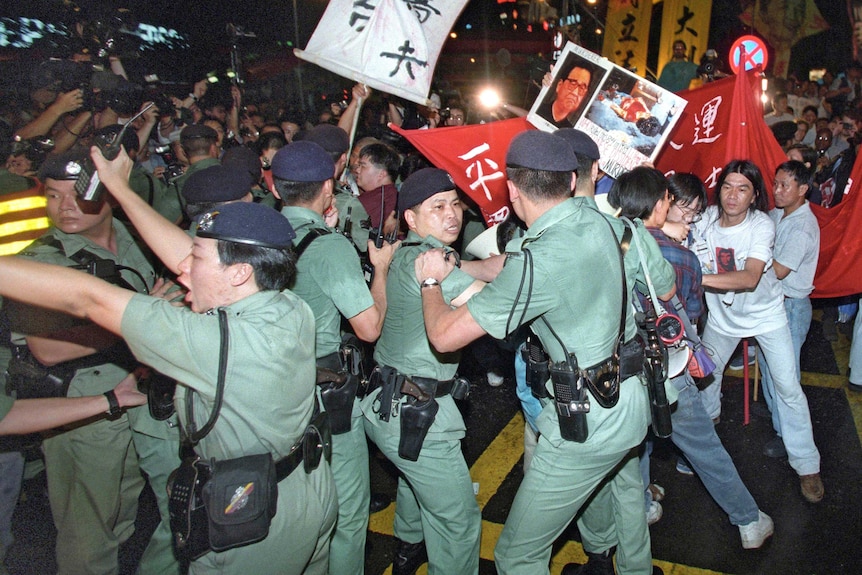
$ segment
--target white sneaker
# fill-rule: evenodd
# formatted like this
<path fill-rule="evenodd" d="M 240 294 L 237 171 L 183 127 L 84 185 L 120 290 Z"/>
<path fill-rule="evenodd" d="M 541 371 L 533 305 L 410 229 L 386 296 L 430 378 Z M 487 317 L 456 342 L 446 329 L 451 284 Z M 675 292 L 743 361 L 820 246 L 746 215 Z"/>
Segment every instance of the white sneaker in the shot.
<path fill-rule="evenodd" d="M 488 371 L 486 375 L 487 376 L 488 384 L 492 387 L 498 387 L 504 383 L 504 377 L 493 372 Z"/>
<path fill-rule="evenodd" d="M 758 511 L 758 520 L 745 525 L 740 525 L 739 528 L 742 545 L 744 549 L 756 549 L 762 546 L 766 539 L 770 537 L 774 531 L 774 526 L 772 518 L 761 511 Z"/>
<path fill-rule="evenodd" d="M 663 513 L 663 509 L 660 503 L 656 501 L 651 501 L 649 508 L 646 512 L 646 517 L 648 525 L 651 525 L 657 522 L 661 519 Z"/>

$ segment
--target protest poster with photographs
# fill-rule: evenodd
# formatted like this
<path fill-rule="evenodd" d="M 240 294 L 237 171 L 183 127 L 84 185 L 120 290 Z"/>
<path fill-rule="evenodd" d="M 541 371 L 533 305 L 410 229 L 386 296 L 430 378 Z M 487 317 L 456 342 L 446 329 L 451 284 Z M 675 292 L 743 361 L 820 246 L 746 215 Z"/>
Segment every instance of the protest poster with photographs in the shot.
<path fill-rule="evenodd" d="M 687 102 L 678 96 L 573 43 L 567 43 L 555 65 L 551 84 L 541 90 L 528 115 L 528 120 L 539 129 L 552 132 L 559 128 L 574 127 L 587 133 L 596 141 L 601 153 L 600 168 L 614 178 L 645 162 L 654 160 L 678 120 Z"/>

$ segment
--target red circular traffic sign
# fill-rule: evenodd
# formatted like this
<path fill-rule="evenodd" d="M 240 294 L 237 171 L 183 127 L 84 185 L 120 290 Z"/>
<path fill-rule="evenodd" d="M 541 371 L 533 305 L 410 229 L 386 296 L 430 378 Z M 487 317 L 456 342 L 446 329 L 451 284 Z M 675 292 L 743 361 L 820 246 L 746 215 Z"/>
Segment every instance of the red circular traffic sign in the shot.
<path fill-rule="evenodd" d="M 768 52 L 765 44 L 763 40 L 753 35 L 745 35 L 737 39 L 733 44 L 730 50 L 729 61 L 730 68 L 734 74 L 738 74 L 741 69 L 745 71 L 751 70 L 759 66 L 764 70 L 768 63 Z M 744 59 L 744 63 L 740 61 Z"/>

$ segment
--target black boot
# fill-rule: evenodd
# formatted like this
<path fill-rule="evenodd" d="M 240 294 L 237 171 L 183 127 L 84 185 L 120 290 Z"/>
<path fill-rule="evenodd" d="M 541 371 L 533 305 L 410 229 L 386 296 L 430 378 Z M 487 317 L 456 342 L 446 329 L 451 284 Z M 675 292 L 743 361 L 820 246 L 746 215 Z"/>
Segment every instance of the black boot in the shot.
<path fill-rule="evenodd" d="M 613 563 L 613 556 L 615 549 L 613 547 L 602 553 L 594 553 L 586 552 L 588 560 L 586 564 L 580 565 L 575 563 L 571 563 L 564 566 L 560 575 L 615 575 Z"/>
<path fill-rule="evenodd" d="M 427 553 L 424 541 L 413 544 L 398 540 L 393 562 L 392 575 L 413 575 L 423 563 L 428 561 Z"/>

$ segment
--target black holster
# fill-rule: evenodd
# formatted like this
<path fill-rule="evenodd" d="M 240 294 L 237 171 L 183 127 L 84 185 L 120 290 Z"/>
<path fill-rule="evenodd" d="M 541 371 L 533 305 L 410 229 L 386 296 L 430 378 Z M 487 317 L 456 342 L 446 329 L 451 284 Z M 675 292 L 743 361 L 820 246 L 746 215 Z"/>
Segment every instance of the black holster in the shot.
<path fill-rule="evenodd" d="M 339 372 L 318 368 L 318 376 L 317 383 L 320 388 L 321 398 L 325 410 L 329 415 L 329 422 L 332 435 L 337 435 L 349 432 L 351 428 L 351 419 L 354 401 L 358 391 L 360 381 L 358 376 L 345 372 Z"/>
<path fill-rule="evenodd" d="M 174 402 L 173 400 L 177 384 L 176 380 L 151 369 L 146 377 L 139 379 L 138 384 L 139 390 L 147 395 L 148 399 L 148 409 L 152 418 L 158 421 L 162 421 L 171 417 L 175 412 Z"/>
<path fill-rule="evenodd" d="M 655 326 L 655 312 L 651 310 L 647 314 L 644 329 L 647 335 L 647 340 L 644 352 L 644 372 L 650 401 L 653 431 L 656 436 L 662 438 L 669 437 L 672 433 L 671 409 L 667 398 L 664 384 L 667 377 L 667 350 L 659 338 Z"/>
<path fill-rule="evenodd" d="M 586 416 L 590 409 L 589 400 L 583 380 L 580 376 L 575 355 L 569 353 L 569 361 L 550 364 L 549 371 L 554 391 L 554 400 L 559 422 L 561 437 L 566 440 L 581 443 L 586 442 L 588 435 L 588 426 Z"/>
<path fill-rule="evenodd" d="M 420 399 L 410 396 L 400 409 L 400 437 L 398 454 L 401 458 L 411 461 L 417 461 L 425 438 L 436 417 L 439 407 L 433 396 L 426 396 L 426 399 Z"/>
<path fill-rule="evenodd" d="M 549 358 L 540 343 L 533 335 L 527 337 L 523 353 L 523 358 L 527 366 L 526 373 L 526 382 L 530 389 L 533 396 L 539 399 L 545 399 L 549 397 L 546 384 L 550 377 L 549 366 Z"/>
<path fill-rule="evenodd" d="M 400 390 L 404 377 L 398 374 L 397 370 L 390 367 L 380 366 L 372 373 L 370 387 L 371 389 L 375 389 L 378 385 L 381 389 L 380 393 L 378 397 L 379 405 L 378 417 L 385 422 L 389 421 L 393 408 L 393 401 L 397 402 L 400 398 Z"/>

